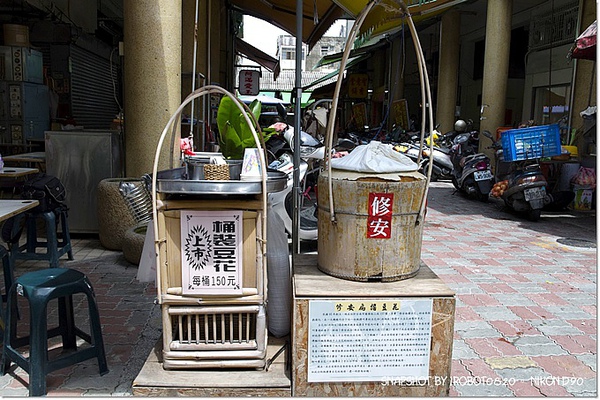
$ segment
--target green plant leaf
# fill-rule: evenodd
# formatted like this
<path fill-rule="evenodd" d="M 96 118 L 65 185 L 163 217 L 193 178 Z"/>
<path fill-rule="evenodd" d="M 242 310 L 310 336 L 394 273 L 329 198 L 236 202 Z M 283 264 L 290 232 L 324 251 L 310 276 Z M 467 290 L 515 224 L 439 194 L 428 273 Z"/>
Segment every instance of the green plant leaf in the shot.
<path fill-rule="evenodd" d="M 258 121 L 262 110 L 262 104 L 260 101 L 256 100 L 255 100 L 250 103 L 249 108 L 257 121 Z"/>
<path fill-rule="evenodd" d="M 236 147 L 236 142 L 239 142 L 239 136 L 236 130 L 234 121 L 236 112 L 239 113 L 239 110 L 232 100 L 227 96 L 223 96 L 220 102 L 217 114 L 218 140 L 221 152 L 225 156 Z"/>
<path fill-rule="evenodd" d="M 218 140 L 222 154 L 228 159 L 242 159 L 243 157 L 245 148 L 257 147 L 251 127 L 248 124 L 242 112 L 231 98 L 224 96 L 220 102 L 217 114 Z M 259 101 L 255 100 L 249 106 L 250 111 L 257 121 L 260 116 L 262 105 Z M 269 134 L 263 136 L 266 140 L 274 133 L 269 131 Z M 260 128 L 255 127 L 257 134 L 262 135 Z M 251 123 L 252 118 L 249 116 Z"/>

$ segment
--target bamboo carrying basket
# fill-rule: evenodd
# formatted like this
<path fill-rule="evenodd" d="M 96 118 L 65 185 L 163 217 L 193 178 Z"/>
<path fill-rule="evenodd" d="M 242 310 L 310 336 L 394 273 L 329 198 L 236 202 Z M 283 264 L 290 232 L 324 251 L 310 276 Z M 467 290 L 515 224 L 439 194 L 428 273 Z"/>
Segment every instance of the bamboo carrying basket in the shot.
<path fill-rule="evenodd" d="M 417 173 L 410 179 L 402 178 L 402 173 L 397 173 L 395 179 L 376 174 L 369 176 L 351 176 L 341 171 L 334 171 L 330 161 L 339 96 L 344 75 L 339 73 L 328 120 L 325 144 L 325 167 L 319 178 L 318 265 L 323 272 L 342 278 L 361 281 L 376 280 L 388 281 L 404 279 L 414 276 L 418 272 L 421 251 L 422 233 L 428 189 L 434 163 L 430 162 L 426 177 Z M 394 192 L 397 199 L 394 203 L 391 238 L 386 240 L 367 238 L 366 227 L 367 205 L 369 193 Z M 431 104 L 431 93 L 424 56 L 415 27 L 406 4 L 399 0 L 398 5 L 406 15 L 417 58 L 421 88 L 421 104 Z M 350 31 L 340 63 L 340 72 L 345 69 L 358 30 L 371 10 L 380 1 L 370 1 L 358 16 Z M 422 121 L 426 121 L 426 109 L 430 127 L 434 126 L 432 107 L 422 107 Z M 420 149 L 424 146 L 425 122 L 421 128 Z M 433 141 L 430 141 L 430 152 L 433 153 Z"/>
<path fill-rule="evenodd" d="M 241 102 L 230 93 L 217 86 L 206 86 L 196 90 L 182 103 L 165 128 L 160 138 L 154 161 L 152 186 L 153 198 L 153 221 L 156 234 L 155 247 L 157 258 L 157 282 L 158 300 L 162 310 L 163 334 L 163 368 L 168 369 L 255 368 L 263 368 L 266 364 L 266 351 L 268 337 L 266 319 L 267 284 L 266 263 L 266 237 L 267 177 L 264 156 L 258 135 L 247 114 L 245 118 L 250 127 L 259 150 L 262 171 L 261 194 L 231 197 L 213 193 L 208 197 L 183 191 L 175 197 L 157 191 L 158 160 L 161 146 L 168 132 L 175 133 L 183 108 L 193 99 L 206 94 L 218 94 L 229 96 L 243 112 Z M 225 210 L 242 211 L 241 294 L 216 294 L 192 295 L 183 290 L 183 272 L 181 234 L 181 216 L 183 211 L 220 211 Z M 204 164 L 202 180 L 230 180 L 230 165 Z M 202 187 L 193 182 L 195 189 Z M 179 186 L 187 186 L 183 180 Z"/>

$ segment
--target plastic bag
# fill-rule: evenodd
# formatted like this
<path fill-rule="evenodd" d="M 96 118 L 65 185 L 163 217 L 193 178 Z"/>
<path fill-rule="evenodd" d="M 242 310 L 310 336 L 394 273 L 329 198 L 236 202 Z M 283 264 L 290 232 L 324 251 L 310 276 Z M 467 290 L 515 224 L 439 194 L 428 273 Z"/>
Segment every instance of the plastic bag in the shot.
<path fill-rule="evenodd" d="M 394 150 L 391 145 L 382 143 L 377 141 L 371 141 L 370 144 L 357 146 L 350 154 L 344 157 L 330 160 L 333 168 L 357 172 L 374 173 L 385 173 L 417 171 L 419 166 L 407 156 Z"/>
<path fill-rule="evenodd" d="M 578 171 L 575 175 L 571 180 L 571 184 L 591 189 L 595 188 L 596 184 L 596 177 L 594 168 L 580 167 Z"/>
<path fill-rule="evenodd" d="M 154 282 L 156 285 L 156 271 L 157 265 L 155 245 L 154 225 L 152 221 L 149 221 L 147 229 L 137 273 L 136 278 L 139 282 Z"/>

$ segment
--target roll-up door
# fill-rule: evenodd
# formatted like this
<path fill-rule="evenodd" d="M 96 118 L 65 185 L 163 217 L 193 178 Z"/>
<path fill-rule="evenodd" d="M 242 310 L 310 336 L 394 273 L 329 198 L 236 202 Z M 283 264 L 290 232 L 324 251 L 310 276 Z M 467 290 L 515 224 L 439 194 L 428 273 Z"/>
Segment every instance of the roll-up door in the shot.
<path fill-rule="evenodd" d="M 70 45 L 71 93 L 71 104 L 72 114 L 77 124 L 82 126 L 86 129 L 105 129 L 110 128 L 111 123 L 119 111 L 115 96 L 119 86 L 118 81 L 117 66 L 113 64 L 111 69 L 111 61 L 75 45 Z"/>

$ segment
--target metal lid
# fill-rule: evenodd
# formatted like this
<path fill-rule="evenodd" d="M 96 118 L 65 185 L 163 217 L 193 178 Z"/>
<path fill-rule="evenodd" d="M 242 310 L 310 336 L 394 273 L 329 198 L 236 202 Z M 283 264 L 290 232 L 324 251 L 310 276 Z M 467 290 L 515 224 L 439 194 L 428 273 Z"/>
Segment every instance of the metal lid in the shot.
<path fill-rule="evenodd" d="M 175 168 L 177 169 L 159 171 L 157 175 L 157 192 L 163 193 L 180 194 L 216 194 L 231 195 L 258 194 L 262 193 L 262 181 L 232 180 L 191 180 L 185 179 L 185 168 Z M 271 193 L 283 190 L 287 187 L 287 175 L 279 171 L 268 171 L 267 178 L 267 192 Z"/>

